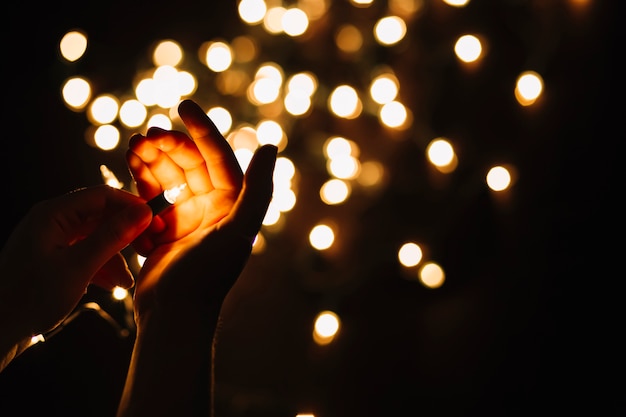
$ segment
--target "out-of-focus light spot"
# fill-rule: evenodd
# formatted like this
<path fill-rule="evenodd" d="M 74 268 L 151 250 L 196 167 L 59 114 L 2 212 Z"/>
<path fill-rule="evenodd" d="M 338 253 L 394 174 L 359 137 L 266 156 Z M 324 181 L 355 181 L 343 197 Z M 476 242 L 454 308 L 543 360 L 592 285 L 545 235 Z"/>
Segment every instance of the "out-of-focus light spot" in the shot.
<path fill-rule="evenodd" d="M 233 59 L 232 51 L 230 47 L 227 43 L 220 41 L 213 41 L 209 46 L 206 52 L 205 62 L 209 69 L 215 72 L 223 72 L 231 66 Z"/>
<path fill-rule="evenodd" d="M 280 84 L 276 80 L 269 78 L 261 78 L 254 81 L 250 86 L 248 96 L 251 102 L 257 104 L 268 104 L 273 102 L 280 96 Z"/>
<path fill-rule="evenodd" d="M 264 0 L 241 0 L 238 5 L 238 12 L 240 17 L 242 21 L 250 25 L 254 25 L 262 22 L 264 18 L 267 11 L 267 6 Z"/>
<path fill-rule="evenodd" d="M 542 93 L 543 87 L 543 79 L 539 74 L 533 71 L 526 71 L 519 76 L 516 83 L 515 92 L 515 96 L 517 100 L 521 105 L 526 106 L 532 105 Z"/>
<path fill-rule="evenodd" d="M 190 95 L 194 93 L 197 87 L 197 83 L 194 75 L 186 71 L 180 71 L 177 73 L 178 87 L 178 92 L 180 96 L 186 96 Z"/>
<path fill-rule="evenodd" d="M 366 161 L 361 164 L 361 169 L 359 175 L 356 179 L 358 183 L 364 186 L 368 187 L 377 185 L 381 183 L 384 175 L 384 166 L 380 162 L 374 161 Z"/>
<path fill-rule="evenodd" d="M 140 126 L 146 120 L 147 114 L 147 110 L 145 106 L 139 101 L 134 99 L 130 99 L 125 101 L 121 106 L 119 112 L 119 118 L 122 124 L 126 126 L 131 128 Z"/>
<path fill-rule="evenodd" d="M 59 44 L 61 56 L 69 62 L 73 62 L 81 58 L 87 49 L 87 35 L 79 31 L 70 31 L 64 35 Z"/>
<path fill-rule="evenodd" d="M 228 135 L 227 140 L 235 150 L 242 149 L 247 149 L 250 151 L 254 151 L 259 145 L 256 133 L 256 131 L 253 127 L 246 125 L 241 126 L 234 130 Z"/>
<path fill-rule="evenodd" d="M 155 69 L 153 76 L 154 84 L 153 83 L 154 90 L 153 92 L 155 100 L 155 104 L 164 109 L 168 109 L 175 105 L 180 101 L 181 97 L 179 86 L 179 80 L 177 68 L 167 65 L 163 65 Z"/>
<path fill-rule="evenodd" d="M 272 198 L 272 204 L 281 212 L 287 212 L 292 210 L 295 206 L 296 201 L 296 197 L 295 193 L 292 189 L 283 187 L 275 187 L 274 192 Z"/>
<path fill-rule="evenodd" d="M 390 46 L 396 44 L 402 40 L 406 34 L 407 28 L 404 20 L 396 16 L 388 16 L 380 19 L 374 26 L 374 34 L 377 41 L 384 46 Z"/>
<path fill-rule="evenodd" d="M 505 167 L 501 166 L 496 166 L 491 168 L 488 172 L 486 176 L 486 181 L 489 188 L 495 191 L 502 191 L 509 188 L 512 179 L 511 174 Z"/>
<path fill-rule="evenodd" d="M 361 33 L 358 28 L 349 24 L 339 27 L 335 35 L 335 42 L 338 48 L 342 51 L 346 53 L 354 53 L 360 50 L 363 44 L 363 37 Z"/>
<path fill-rule="evenodd" d="M 313 414 L 305 414 L 299 413 L 294 417 L 315 417 L 315 415 Z"/>
<path fill-rule="evenodd" d="M 172 129 L 172 124 L 171 119 L 166 115 L 161 113 L 157 113 L 152 115 L 149 119 L 147 123 L 147 127 L 159 127 L 163 129 L 168 130 Z"/>
<path fill-rule="evenodd" d="M 327 158 L 332 159 L 339 159 L 345 157 L 354 156 L 358 156 L 360 152 L 358 146 L 354 141 L 338 136 L 334 136 L 327 139 L 323 146 L 323 151 Z"/>
<path fill-rule="evenodd" d="M 370 95 L 375 102 L 379 104 L 384 104 L 389 103 L 396 98 L 399 90 L 399 83 L 396 77 L 391 74 L 381 74 L 372 80 L 370 87 Z"/>
<path fill-rule="evenodd" d="M 258 144 L 262 145 L 267 144 L 271 144 L 277 146 L 283 141 L 285 134 L 280 124 L 275 121 L 271 120 L 263 120 L 258 123 L 256 128 Z"/>
<path fill-rule="evenodd" d="M 372 4 L 374 0 L 350 0 L 351 3 L 356 6 L 362 6 L 360 7 L 368 6 Z"/>
<path fill-rule="evenodd" d="M 283 29 L 286 34 L 290 36 L 295 37 L 299 36 L 305 33 L 309 25 L 309 21 L 307 16 L 305 12 L 298 8 L 291 8 L 286 10 L 282 17 L 282 23 Z"/>
<path fill-rule="evenodd" d="M 237 160 L 243 172 L 245 172 L 246 171 L 253 156 L 253 151 L 247 148 L 237 148 L 239 149 L 235 149 L 234 153 Z"/>
<path fill-rule="evenodd" d="M 407 108 L 401 103 L 397 101 L 391 101 L 381 106 L 379 113 L 379 118 L 382 124 L 389 127 L 398 129 L 408 127 L 409 116 L 409 112 Z"/>
<path fill-rule="evenodd" d="M 341 323 L 339 318 L 335 312 L 327 310 L 319 313 L 315 319 L 313 331 L 313 340 L 319 345 L 326 345 L 332 342 L 340 330 Z"/>
<path fill-rule="evenodd" d="M 114 126 L 109 124 L 105 124 L 98 127 L 95 131 L 94 135 L 94 139 L 96 146 L 102 150 L 107 151 L 114 149 L 117 147 L 120 141 L 120 133 L 118 129 Z"/>
<path fill-rule="evenodd" d="M 419 279 L 422 284 L 427 287 L 433 289 L 438 288 L 442 286 L 445 280 L 445 274 L 442 268 L 437 264 L 433 262 L 430 262 L 423 265 L 420 269 L 418 273 Z"/>
<path fill-rule="evenodd" d="M 346 156 L 329 159 L 327 165 L 327 171 L 332 175 L 337 178 L 342 179 L 353 179 L 357 177 L 360 171 L 360 165 L 359 160 L 351 156 L 347 155 Z"/>
<path fill-rule="evenodd" d="M 316 77 L 314 73 L 308 72 L 302 72 L 292 75 L 288 80 L 286 86 L 286 90 L 289 92 L 299 92 L 308 96 L 312 96 L 315 92 L 317 88 L 318 82 Z"/>
<path fill-rule="evenodd" d="M 88 113 L 88 116 L 91 122 L 95 124 L 108 124 L 114 121 L 117 117 L 119 109 L 119 102 L 114 96 L 105 94 L 97 97 L 91 102 Z"/>
<path fill-rule="evenodd" d="M 323 202 L 330 205 L 334 205 L 342 203 L 347 199 L 350 194 L 351 190 L 350 185 L 346 182 L 342 180 L 338 179 L 330 179 L 323 184 L 320 190 L 320 196 Z"/>
<path fill-rule="evenodd" d="M 125 299 L 128 295 L 128 290 L 121 287 L 116 286 L 113 290 L 112 293 L 112 297 L 117 300 L 121 300 Z"/>
<path fill-rule="evenodd" d="M 480 40 L 476 36 L 467 34 L 469 35 L 464 35 L 458 38 L 454 48 L 456 54 L 459 59 L 464 62 L 473 62 L 477 60 L 481 55 L 482 51 L 482 46 Z"/>
<path fill-rule="evenodd" d="M 257 45 L 254 40 L 250 37 L 241 35 L 243 36 L 238 36 L 231 41 L 230 43 L 233 55 L 233 61 L 241 63 L 246 63 L 250 62 L 254 60 L 258 54 L 258 49 Z"/>
<path fill-rule="evenodd" d="M 137 254 L 136 255 L 136 261 L 139 267 L 142 267 L 146 259 L 147 258 L 141 255 Z"/>
<path fill-rule="evenodd" d="M 456 156 L 454 149 L 448 140 L 444 138 L 436 138 L 431 141 L 428 145 L 426 149 L 426 153 L 428 156 L 428 160 L 434 165 L 439 168 L 442 168 L 450 166 L 450 164 L 454 163 Z"/>
<path fill-rule="evenodd" d="M 421 249 L 419 245 L 413 242 L 407 242 L 401 246 L 398 252 L 398 258 L 401 264 L 406 267 L 413 267 L 417 265 L 421 262 L 423 254 Z"/>
<path fill-rule="evenodd" d="M 106 165 L 102 164 L 100 168 L 101 175 L 104 183 L 111 187 L 118 189 L 122 189 L 124 185 L 123 183 L 119 181 L 117 177 Z"/>
<path fill-rule="evenodd" d="M 388 0 L 388 5 L 390 12 L 403 16 L 413 16 L 425 7 L 424 0 Z"/>
<path fill-rule="evenodd" d="M 319 19 L 323 17 L 327 11 L 329 7 L 329 0 L 299 0 L 298 5 L 307 15 L 311 21 Z"/>
<path fill-rule="evenodd" d="M 284 104 L 286 111 L 295 116 L 301 116 L 306 114 L 311 108 L 312 103 L 309 95 L 307 95 L 300 91 L 296 90 L 297 91 L 291 91 L 286 94 L 284 100 Z"/>
<path fill-rule="evenodd" d="M 155 92 L 156 88 L 156 82 L 151 78 L 144 78 L 138 82 L 135 88 L 135 94 L 138 100 L 145 106 L 154 106 L 156 103 L 156 96 Z"/>
<path fill-rule="evenodd" d="M 263 253 L 265 250 L 267 245 L 266 240 L 263 234 L 259 232 L 255 237 L 253 241 L 253 244 L 251 253 L 256 255 L 257 254 Z"/>
<path fill-rule="evenodd" d="M 230 112 L 226 109 L 218 106 L 219 107 L 214 107 L 208 110 L 207 115 L 211 119 L 218 129 L 223 136 L 231 129 L 232 125 L 232 116 Z"/>
<path fill-rule="evenodd" d="M 354 88 L 348 85 L 340 85 L 333 90 L 329 96 L 328 105 L 329 109 L 336 115 L 343 118 L 350 119 L 356 118 L 361 112 L 362 108 L 362 104 L 357 92 Z"/>
<path fill-rule="evenodd" d="M 272 202 L 270 202 L 264 218 L 262 222 L 263 225 L 268 226 L 276 225 L 279 221 L 280 220 L 281 212 L 279 208 Z"/>
<path fill-rule="evenodd" d="M 91 96 L 91 87 L 88 81 L 81 77 L 75 77 L 67 80 L 62 87 L 62 96 L 65 103 L 73 110 L 81 110 L 85 108 Z"/>
<path fill-rule="evenodd" d="M 329 226 L 325 224 L 318 224 L 310 231 L 309 236 L 309 241 L 312 247 L 318 250 L 325 250 L 331 247 L 334 242 L 335 236 L 333 229 Z"/>
<path fill-rule="evenodd" d="M 471 1 L 469 0 L 443 0 L 443 2 L 451 6 L 456 7 L 464 7 Z"/>
<path fill-rule="evenodd" d="M 263 20 L 263 25 L 267 32 L 273 34 L 279 34 L 284 31 L 283 22 L 283 18 L 286 12 L 286 8 L 280 6 L 269 8 Z"/>
<path fill-rule="evenodd" d="M 163 40 L 155 47 L 152 58 L 154 65 L 158 67 L 159 66 L 167 65 L 175 67 L 180 63 L 183 57 L 183 51 L 180 45 L 176 41 L 172 40 Z"/>

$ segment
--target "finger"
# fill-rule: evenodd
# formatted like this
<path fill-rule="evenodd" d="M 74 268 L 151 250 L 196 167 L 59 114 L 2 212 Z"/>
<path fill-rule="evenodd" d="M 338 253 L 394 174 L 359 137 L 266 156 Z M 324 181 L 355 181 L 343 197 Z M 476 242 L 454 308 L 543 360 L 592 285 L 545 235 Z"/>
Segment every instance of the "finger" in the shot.
<path fill-rule="evenodd" d="M 168 184 L 163 188 L 169 188 L 172 186 L 178 185 L 182 182 L 186 182 L 189 190 L 195 194 L 203 194 L 212 191 L 214 188 L 210 180 L 205 161 L 195 142 L 184 134 L 171 134 L 165 132 L 159 135 L 150 136 L 148 140 L 153 147 L 159 149 L 162 153 L 164 160 L 166 157 L 168 162 L 176 164 L 183 171 L 184 179 L 174 184 Z M 150 164 L 152 170 L 157 178 L 167 178 L 169 166 L 160 160 L 160 166 Z"/>
<path fill-rule="evenodd" d="M 277 153 L 277 146 L 269 145 L 264 145 L 256 151 L 254 156 L 249 165 L 245 175 L 243 188 L 238 200 L 235 205 L 229 222 L 238 229 L 238 233 L 249 238 L 252 241 L 260 229 L 268 207 L 271 201 L 273 192 L 273 173 L 275 165 Z"/>
<path fill-rule="evenodd" d="M 103 289 L 111 291 L 116 287 L 121 287 L 127 289 L 131 288 L 134 284 L 134 279 L 125 259 L 119 251 L 103 265 L 96 273 L 92 279 L 91 283 L 98 286 Z"/>
<path fill-rule="evenodd" d="M 117 213 L 101 225 L 89 235 L 69 248 L 67 258 L 72 260 L 78 270 L 97 272 L 113 257 L 142 233 L 148 226 L 152 219 L 152 210 L 145 204 L 136 204 L 127 207 Z"/>
<path fill-rule="evenodd" d="M 239 190 L 241 186 L 243 175 L 241 168 L 230 145 L 225 139 L 214 124 L 203 110 L 194 102 L 190 100 L 185 100 L 178 106 L 179 114 L 185 125 L 190 135 L 196 144 L 198 149 L 206 163 L 211 182 L 215 188 L 224 190 L 233 189 Z"/>

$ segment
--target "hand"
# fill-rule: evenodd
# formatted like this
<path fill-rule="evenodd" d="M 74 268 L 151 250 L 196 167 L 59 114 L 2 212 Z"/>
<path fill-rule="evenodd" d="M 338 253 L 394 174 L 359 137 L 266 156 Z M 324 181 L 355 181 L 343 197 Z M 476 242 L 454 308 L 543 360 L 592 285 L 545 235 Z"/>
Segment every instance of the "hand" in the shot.
<path fill-rule="evenodd" d="M 0 350 L 19 341 L 14 337 L 21 339 L 51 330 L 72 312 L 86 291 L 88 285 L 92 283 L 111 290 L 114 286 L 133 287 L 133 278 L 120 251 L 150 225 L 151 210 L 138 196 L 103 185 L 76 191 L 36 204 L 16 227 L 0 253 L 0 322 L 5 333 L 6 325 L 14 332 L 5 343 L 0 343 Z"/>
<path fill-rule="evenodd" d="M 231 147 L 205 113 L 195 102 L 187 100 L 180 104 L 179 113 L 189 133 L 151 128 L 146 136 L 136 135 L 131 138 L 127 155 L 128 166 L 136 182 L 139 195 L 147 200 L 166 189 L 187 183 L 175 205 L 155 217 L 150 227 L 134 243 L 135 249 L 147 258 L 137 279 L 135 290 L 135 312 L 139 326 L 141 316 L 156 305 L 169 308 L 168 317 L 183 317 L 188 308 L 196 314 L 202 314 L 198 309 L 210 310 L 215 313 L 242 270 L 250 254 L 253 241 L 260 228 L 273 192 L 273 171 L 276 158 L 276 147 L 267 145 L 258 149 L 246 173 L 245 177 Z"/>

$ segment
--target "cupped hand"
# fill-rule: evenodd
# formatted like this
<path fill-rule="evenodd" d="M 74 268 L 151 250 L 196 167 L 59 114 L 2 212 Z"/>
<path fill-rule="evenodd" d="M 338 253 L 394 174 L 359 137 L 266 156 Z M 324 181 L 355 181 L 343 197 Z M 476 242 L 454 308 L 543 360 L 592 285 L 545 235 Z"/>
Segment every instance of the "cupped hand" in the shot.
<path fill-rule="evenodd" d="M 151 225 L 133 244 L 138 253 L 147 256 L 135 286 L 135 311 L 137 318 L 157 305 L 168 309 L 173 314 L 179 314 L 187 308 L 197 311 L 198 305 L 211 309 L 218 309 L 246 263 L 251 251 L 253 241 L 259 231 L 273 192 L 273 173 L 277 149 L 269 144 L 258 148 L 244 175 L 231 147 L 203 110 L 194 101 L 186 100 L 179 105 L 179 114 L 188 132 L 151 128 L 146 135 L 135 135 L 131 138 L 127 158 L 129 168 L 136 182 L 139 195 L 147 201 L 166 189 L 186 184 L 175 205 L 155 217 Z"/>

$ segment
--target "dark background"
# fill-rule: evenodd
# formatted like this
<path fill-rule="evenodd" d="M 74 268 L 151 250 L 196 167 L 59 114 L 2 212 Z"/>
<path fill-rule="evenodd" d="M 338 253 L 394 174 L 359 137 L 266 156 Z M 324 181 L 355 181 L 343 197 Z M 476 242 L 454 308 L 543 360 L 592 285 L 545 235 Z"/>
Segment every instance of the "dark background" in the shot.
<path fill-rule="evenodd" d="M 223 332 L 217 354 L 217 396 L 222 416 L 291 416 L 309 411 L 318 417 L 402 415 L 437 416 L 497 415 L 501 416 L 581 414 L 599 416 L 625 415 L 624 389 L 623 226 L 622 180 L 623 103 L 617 2 L 591 2 L 580 16 L 563 1 L 474 1 L 462 11 L 450 11 L 437 2 L 427 1 L 425 11 L 411 25 L 408 43 L 401 51 L 378 50 L 358 64 L 388 62 L 404 77 L 403 97 L 416 115 L 416 126 L 397 140 L 369 126 L 338 122 L 318 113 L 297 125 L 285 152 L 303 170 L 298 203 L 282 233 L 270 237 L 268 251 L 253 258 L 225 306 Z M 126 89 L 153 40 L 171 37 L 191 49 L 216 36 L 229 39 L 246 30 L 237 17 L 235 2 L 193 2 L 185 0 L 170 4 L 159 2 L 113 2 L 103 6 L 75 2 L 38 6 L 18 4 L 3 28 L 3 174 L 5 190 L 3 239 L 32 203 L 83 186 L 102 183 L 98 167 L 104 163 L 125 175 L 121 151 L 105 153 L 92 148 L 82 140 L 88 124 L 83 114 L 69 111 L 60 100 L 60 85 L 70 74 L 87 73 L 101 92 Z M 113 416 L 121 392 L 133 338 L 119 336 L 114 326 L 92 311 L 85 311 L 48 342 L 32 347 L 0 374 L 0 415 Z M 383 155 L 391 174 L 386 188 L 373 198 L 354 196 L 354 202 L 332 210 L 316 207 L 315 197 L 325 169 L 307 149 L 307 131 L 321 128 L 361 139 L 364 154 Z M 279 59 L 291 68 L 308 67 L 332 83 L 353 68 L 332 55 L 322 39 L 306 48 L 286 47 L 278 36 L 266 59 Z M 429 290 L 409 278 L 396 259 L 398 244 L 411 238 L 428 242 L 428 257 L 445 267 L 447 281 L 441 289 Z M 306 232 L 321 214 L 332 214 L 350 233 L 342 253 L 327 258 L 306 248 Z M 466 30 L 479 30 L 490 39 L 488 58 L 476 72 L 465 72 L 453 59 L 450 48 L 454 39 Z M 448 177 L 435 175 L 424 163 L 424 146 L 436 135 L 456 138 L 461 154 L 459 169 Z M 522 110 L 511 93 L 516 75 L 531 66 L 543 75 L 547 90 L 537 106 Z M 507 198 L 497 198 L 482 185 L 485 167 L 502 160 L 515 164 L 519 177 Z M 89 56 L 70 66 L 58 60 L 57 45 L 63 34 L 74 27 L 84 29 L 90 37 Z M 312 320 L 321 309 L 333 309 L 342 319 L 342 331 L 333 344 L 320 348 L 311 341 Z M 94 288 L 85 299 L 96 301 L 123 327 L 125 309 Z M 336 1 L 331 10 L 331 23 L 355 20 L 358 12 L 346 2 Z M 381 149 L 377 136 L 391 144 Z"/>

